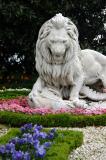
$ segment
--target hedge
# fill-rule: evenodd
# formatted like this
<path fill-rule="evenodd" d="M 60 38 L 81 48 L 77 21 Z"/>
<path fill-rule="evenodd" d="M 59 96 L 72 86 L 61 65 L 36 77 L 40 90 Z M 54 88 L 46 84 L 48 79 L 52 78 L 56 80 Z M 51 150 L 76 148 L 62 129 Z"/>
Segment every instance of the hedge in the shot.
<path fill-rule="evenodd" d="M 4 92 L 0 92 L 0 99 L 10 99 L 15 98 L 20 96 L 24 97 L 22 96 L 27 96 L 29 93 L 29 91 L 2 91 Z"/>
<path fill-rule="evenodd" d="M 25 124 L 26 123 L 40 124 L 44 126 L 45 127 L 77 127 L 94 126 L 105 126 L 106 124 L 106 114 L 100 115 L 86 116 L 88 115 L 72 115 L 67 113 L 63 114 L 57 114 L 39 115 L 31 115 L 20 113 L 4 111 L 0 111 L 0 123 L 2 124 L 6 124 L 14 127 L 16 126 L 20 126 Z"/>
<path fill-rule="evenodd" d="M 78 147 L 82 144 L 83 140 L 83 133 L 78 131 L 68 131 L 70 130 L 66 131 L 65 130 L 63 131 L 59 131 L 58 129 L 57 133 L 58 131 L 58 137 L 55 138 L 53 142 L 53 144 L 49 150 L 48 149 L 47 154 L 43 160 L 67 160 L 70 153 L 74 149 Z M 0 138 L 0 145 L 2 145 L 8 143 L 9 140 L 14 137 L 19 136 L 20 136 L 20 132 L 18 128 L 12 128 L 10 129 L 9 129 L 8 133 L 5 135 L 1 137 Z"/>

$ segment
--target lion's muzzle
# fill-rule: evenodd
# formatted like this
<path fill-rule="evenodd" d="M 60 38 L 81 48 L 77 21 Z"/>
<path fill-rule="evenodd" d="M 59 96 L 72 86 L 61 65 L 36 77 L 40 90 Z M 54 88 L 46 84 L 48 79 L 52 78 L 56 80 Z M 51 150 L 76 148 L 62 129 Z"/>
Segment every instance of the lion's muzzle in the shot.
<path fill-rule="evenodd" d="M 63 44 L 59 43 L 61 44 L 57 43 L 55 44 L 54 44 L 49 48 L 50 52 L 52 55 L 53 56 L 59 57 L 63 57 L 66 51 L 66 48 Z"/>

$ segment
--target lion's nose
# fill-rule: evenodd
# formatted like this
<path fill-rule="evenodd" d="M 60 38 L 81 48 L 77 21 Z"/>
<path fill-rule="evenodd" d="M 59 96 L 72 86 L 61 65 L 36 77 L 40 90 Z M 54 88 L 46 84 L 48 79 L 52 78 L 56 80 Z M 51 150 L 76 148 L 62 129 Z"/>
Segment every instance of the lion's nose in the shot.
<path fill-rule="evenodd" d="M 58 51 L 58 53 L 56 50 L 55 54 L 58 58 L 59 57 L 63 55 L 64 55 L 65 51 L 63 49 L 62 51 Z"/>
<path fill-rule="evenodd" d="M 54 49 L 54 52 L 56 56 L 59 56 L 64 55 L 65 51 L 65 49 L 61 47 L 62 48 L 58 47 Z"/>

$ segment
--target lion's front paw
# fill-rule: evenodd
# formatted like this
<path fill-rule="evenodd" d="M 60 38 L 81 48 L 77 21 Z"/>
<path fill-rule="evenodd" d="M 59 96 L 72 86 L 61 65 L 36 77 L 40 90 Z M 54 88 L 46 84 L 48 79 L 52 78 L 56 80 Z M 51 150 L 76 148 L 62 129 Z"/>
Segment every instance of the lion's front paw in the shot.
<path fill-rule="evenodd" d="M 81 100 L 77 98 L 72 100 L 71 100 L 73 104 L 77 107 L 82 107 L 86 108 L 88 106 L 85 100 Z"/>

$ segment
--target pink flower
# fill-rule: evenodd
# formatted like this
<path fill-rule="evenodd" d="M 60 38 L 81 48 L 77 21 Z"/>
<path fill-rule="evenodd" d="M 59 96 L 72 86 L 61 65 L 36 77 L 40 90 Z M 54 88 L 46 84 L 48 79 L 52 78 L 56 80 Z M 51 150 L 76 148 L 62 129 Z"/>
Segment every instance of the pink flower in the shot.
<path fill-rule="evenodd" d="M 6 111 L 19 112 L 29 114 L 38 114 L 42 115 L 49 114 L 67 113 L 77 115 L 95 115 L 106 114 L 106 108 L 96 107 L 95 109 L 94 107 L 90 109 L 87 109 L 79 107 L 69 109 L 65 108 L 61 108 L 57 110 L 54 110 L 47 107 L 43 107 L 43 106 L 40 108 L 32 108 L 28 105 L 27 100 L 27 96 L 26 98 L 22 98 L 21 96 L 21 98 L 5 100 L 1 99 L 3 100 L 0 100 L 0 111 Z"/>

